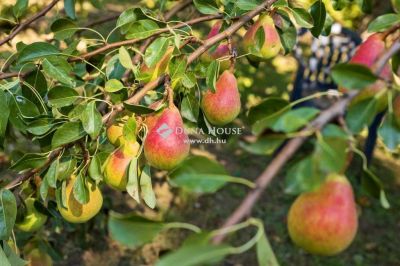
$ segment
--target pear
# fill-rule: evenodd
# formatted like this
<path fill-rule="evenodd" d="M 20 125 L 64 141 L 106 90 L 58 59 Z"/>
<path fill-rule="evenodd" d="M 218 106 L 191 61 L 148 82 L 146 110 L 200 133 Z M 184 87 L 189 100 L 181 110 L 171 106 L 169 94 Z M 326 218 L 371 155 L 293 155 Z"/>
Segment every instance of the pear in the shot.
<path fill-rule="evenodd" d="M 239 113 L 241 108 L 240 95 L 237 86 L 237 82 L 235 76 L 230 72 L 226 70 L 222 74 L 219 78 L 216 84 L 216 89 L 213 93 L 209 88 L 203 95 L 201 103 L 202 110 L 207 118 L 212 124 L 220 126 L 226 125 L 235 119 Z"/>
<path fill-rule="evenodd" d="M 383 35 L 379 33 L 375 33 L 367 38 L 357 49 L 350 61 L 350 63 L 363 65 L 371 69 L 385 50 L 385 43 L 383 39 Z M 386 87 L 386 82 L 382 80 L 377 80 L 375 83 L 362 90 L 352 101 L 349 105 L 353 105 L 367 99 L 374 97 L 378 93 L 382 92 Z M 380 74 L 380 77 L 385 80 L 391 80 L 392 76 L 390 66 L 389 64 L 386 64 L 384 68 Z M 378 101 L 378 110 L 383 111 L 387 106 L 387 100 L 386 93 L 383 93 Z M 349 91 L 345 88 L 340 88 L 340 91 L 344 92 Z"/>
<path fill-rule="evenodd" d="M 82 204 L 76 200 L 73 194 L 73 189 L 76 177 L 72 175 L 66 187 L 66 209 L 62 206 L 58 205 L 58 209 L 63 218 L 67 221 L 73 223 L 82 223 L 86 222 L 95 216 L 99 212 L 101 208 L 103 203 L 103 199 L 102 194 L 99 188 L 96 184 L 90 183 L 88 184 L 89 196 L 89 200 L 86 204 Z"/>
<path fill-rule="evenodd" d="M 43 214 L 36 209 L 34 205 L 35 199 L 33 198 L 29 198 L 25 200 L 26 210 L 26 214 L 22 221 L 20 223 L 16 224 L 17 228 L 25 232 L 32 232 L 36 231 L 42 227 L 46 222 L 48 217 L 44 214 Z"/>
<path fill-rule="evenodd" d="M 335 174 L 330 174 L 323 184 L 314 191 L 303 193 L 297 198 L 289 210 L 288 219 L 288 230 L 292 241 L 300 247 L 309 252 L 315 254 L 328 256 L 338 254 L 347 248 L 353 240 L 356 234 L 358 225 L 356 205 L 354 199 L 353 190 L 348 180 L 343 176 Z"/>
<path fill-rule="evenodd" d="M 108 127 L 106 131 L 107 137 L 110 143 L 114 145 L 114 146 L 118 146 L 121 144 L 121 140 L 123 137 L 123 124 L 119 123 L 115 123 Z"/>
<path fill-rule="evenodd" d="M 253 61 L 259 61 L 272 58 L 276 56 L 280 51 L 282 47 L 279 35 L 275 27 L 274 22 L 271 16 L 267 15 L 261 15 L 258 19 L 247 31 L 243 38 L 243 43 L 245 50 L 251 54 L 250 59 Z M 261 47 L 257 47 L 257 41 L 256 37 L 257 32 L 262 26 L 264 33 L 264 42 Z"/>
<path fill-rule="evenodd" d="M 132 159 L 136 157 L 140 148 L 140 144 L 137 142 L 130 143 L 126 142 L 122 147 L 118 148 L 112 153 L 110 155 L 107 159 L 104 170 L 104 182 L 113 188 L 121 191 L 125 191 L 128 180 L 127 171 L 129 165 Z"/>
<path fill-rule="evenodd" d="M 223 42 L 217 46 L 213 49 L 209 50 L 201 55 L 201 60 L 206 63 L 210 63 L 218 59 L 223 58 L 225 59 L 220 61 L 220 70 L 223 71 L 229 69 L 230 65 L 229 55 L 230 55 L 229 47 L 227 43 Z M 212 27 L 207 37 L 207 39 L 209 39 L 213 37 L 219 33 L 223 24 L 222 21 L 217 21 Z"/>
<path fill-rule="evenodd" d="M 156 122 L 149 131 L 144 142 L 144 153 L 147 160 L 150 165 L 156 168 L 164 170 L 171 170 L 181 163 L 188 155 L 190 147 L 189 140 L 184 128 L 182 119 L 178 109 L 172 104 L 166 108 L 160 113 Z"/>

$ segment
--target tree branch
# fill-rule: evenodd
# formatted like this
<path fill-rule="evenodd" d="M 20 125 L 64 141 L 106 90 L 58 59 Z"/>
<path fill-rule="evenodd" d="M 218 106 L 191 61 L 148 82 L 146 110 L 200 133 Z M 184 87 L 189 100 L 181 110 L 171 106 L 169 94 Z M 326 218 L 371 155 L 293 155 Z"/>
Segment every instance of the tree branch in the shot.
<path fill-rule="evenodd" d="M 18 33 L 25 29 L 25 28 L 38 19 L 43 16 L 47 14 L 60 0 L 53 0 L 51 3 L 38 13 L 33 16 L 22 23 L 9 35 L 0 41 L 0 46 L 1 46 L 6 43 L 13 39 L 14 37 L 18 35 Z"/>
<path fill-rule="evenodd" d="M 343 115 L 348 104 L 360 91 L 353 91 L 348 92 L 348 96 L 340 100 L 324 111 L 313 121 L 309 125 L 299 132 L 299 136 L 290 140 L 270 163 L 267 167 L 256 180 L 256 188 L 250 191 L 234 212 L 229 216 L 221 227 L 224 228 L 231 226 L 238 223 L 251 213 L 253 207 L 272 180 L 281 169 L 301 146 L 310 135 L 310 132 L 315 132 L 322 129 L 325 125 L 338 116 Z M 383 68 L 393 55 L 400 51 L 400 42 L 398 39 L 379 59 L 374 66 L 376 76 L 382 72 Z M 212 239 L 215 244 L 221 243 L 227 235 L 221 234 Z"/>

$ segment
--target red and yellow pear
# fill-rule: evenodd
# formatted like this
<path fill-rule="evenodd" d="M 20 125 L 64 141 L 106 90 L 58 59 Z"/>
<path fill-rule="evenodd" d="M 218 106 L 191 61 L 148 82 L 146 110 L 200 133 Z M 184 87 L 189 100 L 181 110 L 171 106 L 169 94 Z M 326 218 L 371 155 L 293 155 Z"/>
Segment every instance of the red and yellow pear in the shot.
<path fill-rule="evenodd" d="M 275 57 L 279 53 L 282 47 L 279 35 L 275 27 L 274 21 L 271 16 L 267 15 L 261 15 L 258 19 L 247 31 L 243 38 L 243 44 L 246 51 L 250 53 L 250 59 L 254 61 L 266 60 Z M 264 34 L 264 42 L 261 47 L 257 47 L 257 42 L 256 37 L 257 31 L 262 27 Z"/>
<path fill-rule="evenodd" d="M 350 63 L 363 65 L 371 69 L 385 51 L 385 43 L 383 39 L 383 35 L 379 33 L 375 33 L 367 38 L 357 49 L 350 61 Z M 353 105 L 367 99 L 377 96 L 378 93 L 381 93 L 378 103 L 378 110 L 381 111 L 386 108 L 387 104 L 387 100 L 386 93 L 382 90 L 386 90 L 386 84 L 385 80 L 391 80 L 392 76 L 390 66 L 389 64 L 386 64 L 379 76 L 384 80 L 378 80 L 373 84 L 364 89 L 352 100 L 351 105 Z M 348 90 L 345 88 L 340 88 L 341 91 L 345 92 Z"/>
<path fill-rule="evenodd" d="M 82 223 L 86 222 L 95 216 L 100 210 L 102 206 L 103 202 L 103 197 L 101 191 L 97 185 L 88 181 L 87 187 L 89 191 L 89 200 L 86 204 L 82 204 L 74 197 L 73 190 L 74 184 L 77 176 L 72 175 L 66 187 L 66 205 L 65 207 L 58 205 L 58 209 L 63 218 L 67 221 L 73 223 Z"/>
<path fill-rule="evenodd" d="M 346 177 L 336 174 L 331 174 L 320 187 L 313 191 L 304 193 L 299 196 L 292 205 L 289 211 L 288 218 L 288 229 L 290 237 L 295 244 L 307 251 L 314 254 L 329 256 L 337 254 L 346 249 L 352 242 L 356 234 L 358 226 L 358 222 L 357 211 L 352 188 Z"/>
<path fill-rule="evenodd" d="M 125 191 L 128 180 L 127 170 L 132 159 L 136 157 L 140 148 L 140 143 L 136 142 L 125 142 L 124 145 L 118 148 L 112 153 L 110 155 L 107 159 L 104 170 L 104 182 L 113 188 L 121 191 Z"/>
<path fill-rule="evenodd" d="M 219 59 L 223 59 L 224 60 L 220 60 L 220 69 L 221 71 L 229 69 L 230 65 L 230 62 L 229 57 L 230 53 L 228 44 L 225 41 L 223 42 L 214 48 L 216 49 L 209 50 L 202 54 L 201 59 L 202 61 L 206 63 L 210 63 L 214 61 Z M 209 39 L 213 37 L 219 33 L 223 24 L 222 21 L 217 21 L 212 27 L 207 37 L 207 39 Z"/>
<path fill-rule="evenodd" d="M 241 107 L 240 96 L 237 86 L 237 82 L 235 77 L 229 70 L 225 70 L 222 74 L 217 80 L 216 85 L 215 92 L 213 92 L 209 89 L 204 93 L 202 98 L 201 105 L 203 111 L 205 115 L 210 122 L 215 125 L 222 126 L 227 124 L 233 121 L 237 117 L 240 112 Z"/>
<path fill-rule="evenodd" d="M 172 102 L 162 112 L 158 114 L 158 118 L 149 130 L 144 143 L 144 153 L 147 160 L 150 165 L 156 168 L 164 170 L 171 170 L 181 163 L 188 155 L 190 147 L 187 134 L 184 130 L 183 122 L 178 109 Z"/>

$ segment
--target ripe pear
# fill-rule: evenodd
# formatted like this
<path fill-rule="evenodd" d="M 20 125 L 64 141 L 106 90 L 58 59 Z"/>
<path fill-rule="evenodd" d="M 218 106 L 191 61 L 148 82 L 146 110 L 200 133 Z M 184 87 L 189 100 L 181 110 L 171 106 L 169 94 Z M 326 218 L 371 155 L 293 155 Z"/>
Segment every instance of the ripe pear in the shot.
<path fill-rule="evenodd" d="M 24 218 L 20 223 L 16 224 L 17 228 L 25 232 L 32 232 L 36 231 L 42 227 L 46 222 L 47 220 L 47 216 L 36 209 L 34 205 L 35 199 L 33 198 L 28 198 L 25 202 L 26 210 L 26 214 Z"/>
<path fill-rule="evenodd" d="M 214 94 L 209 88 L 203 95 L 201 103 L 202 110 L 207 118 L 212 124 L 220 126 L 226 125 L 235 119 L 239 113 L 241 108 L 240 95 L 237 86 L 237 82 L 235 76 L 230 72 L 226 70 L 222 74 L 219 78 L 216 84 L 216 89 Z"/>
<path fill-rule="evenodd" d="M 89 195 L 89 199 L 88 203 L 84 204 L 79 203 L 75 198 L 73 194 L 73 189 L 76 177 L 72 175 L 66 187 L 66 209 L 62 206 L 58 205 L 58 209 L 60 213 L 66 221 L 73 223 L 82 223 L 86 222 L 95 216 L 100 210 L 102 206 L 103 202 L 103 197 L 101 191 L 97 185 L 89 182 L 88 185 Z"/>
<path fill-rule="evenodd" d="M 107 160 L 105 164 L 104 177 L 104 182 L 113 188 L 121 191 L 125 191 L 128 180 L 127 171 L 129 165 L 132 159 L 137 156 L 137 154 L 140 148 L 140 144 L 136 141 L 132 143 L 126 142 L 122 147 L 118 148 L 112 153 L 110 155 Z"/>
<path fill-rule="evenodd" d="M 371 69 L 385 50 L 385 43 L 382 34 L 376 33 L 367 38 L 357 49 L 350 61 L 350 63 L 359 64 L 363 65 Z M 386 82 L 382 80 L 378 80 L 373 84 L 362 90 L 352 101 L 350 105 L 353 105 L 369 98 L 373 97 L 378 93 L 382 92 L 386 87 Z M 385 80 L 391 80 L 392 76 L 390 66 L 389 64 L 386 64 L 384 68 L 380 74 L 380 77 Z M 383 93 L 378 102 L 378 110 L 381 111 L 386 108 L 387 104 L 387 100 L 386 93 Z M 345 88 L 340 88 L 341 92 L 345 92 L 348 90 Z"/>
<path fill-rule="evenodd" d="M 352 188 L 348 180 L 343 176 L 335 174 L 331 174 L 321 186 L 314 191 L 301 194 L 295 201 L 289 210 L 288 219 L 288 228 L 289 234 L 293 242 L 300 247 L 309 252 L 315 254 L 328 256 L 338 254 L 347 248 L 353 240 L 356 234 L 358 225 L 357 216 L 357 211 Z"/>
<path fill-rule="evenodd" d="M 149 132 L 153 127 L 154 127 L 157 122 L 159 118 L 162 113 L 161 111 L 158 111 L 145 116 L 145 120 L 144 122 L 146 125 Z M 149 105 L 149 109 L 150 108 L 154 110 L 158 110 L 162 104 L 162 100 L 158 101 L 157 101 Z"/>
<path fill-rule="evenodd" d="M 172 104 L 172 106 L 167 107 L 160 113 L 156 123 L 149 131 L 144 142 L 144 153 L 147 160 L 150 165 L 156 168 L 164 170 L 170 170 L 174 168 L 184 160 L 188 155 L 190 147 L 188 137 L 184 129 L 182 118 L 177 107 Z"/>
<path fill-rule="evenodd" d="M 26 257 L 26 258 L 28 262 L 27 266 L 51 266 L 53 265 L 53 261 L 52 259 L 47 253 L 43 252 L 37 248 L 35 248 L 31 250 Z"/>
<path fill-rule="evenodd" d="M 274 22 L 271 16 L 267 15 L 260 15 L 259 19 L 249 28 L 243 38 L 243 45 L 247 52 L 251 53 L 250 59 L 253 61 L 258 61 L 268 59 L 276 56 L 281 50 L 282 46 L 279 35 L 275 27 Z M 256 32 L 262 27 L 264 31 L 264 42 L 261 47 L 257 47 Z"/>
<path fill-rule="evenodd" d="M 229 47 L 227 43 L 225 42 L 224 42 L 220 44 L 213 50 L 209 50 L 201 55 L 201 60 L 206 63 L 210 63 L 218 59 L 223 58 L 225 59 L 220 61 L 220 69 L 221 71 L 229 69 L 230 65 L 229 55 L 230 55 Z M 213 37 L 219 33 L 223 24 L 222 21 L 217 21 L 212 27 L 207 37 L 207 39 L 209 39 Z"/>

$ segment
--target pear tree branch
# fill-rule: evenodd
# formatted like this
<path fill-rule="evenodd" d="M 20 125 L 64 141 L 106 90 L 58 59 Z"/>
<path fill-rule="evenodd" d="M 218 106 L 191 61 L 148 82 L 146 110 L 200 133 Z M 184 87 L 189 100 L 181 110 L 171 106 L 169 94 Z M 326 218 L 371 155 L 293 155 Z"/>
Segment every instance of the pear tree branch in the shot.
<path fill-rule="evenodd" d="M 307 126 L 299 132 L 299 137 L 292 138 L 275 157 L 255 181 L 256 187 L 250 191 L 233 213 L 226 219 L 221 228 L 226 228 L 238 223 L 251 213 L 252 209 L 274 177 L 276 176 L 281 169 L 291 158 L 302 145 L 311 134 L 309 134 L 310 132 L 314 133 L 320 130 L 328 123 L 337 117 L 343 115 L 349 102 L 360 92 L 358 91 L 350 91 L 346 96 L 321 113 L 320 115 Z M 379 76 L 386 64 L 390 59 L 394 55 L 400 50 L 400 42 L 398 39 L 385 53 L 381 55 L 379 59 L 374 66 L 374 73 Z M 226 236 L 224 233 L 216 236 L 213 241 L 216 245 L 222 242 Z"/>

